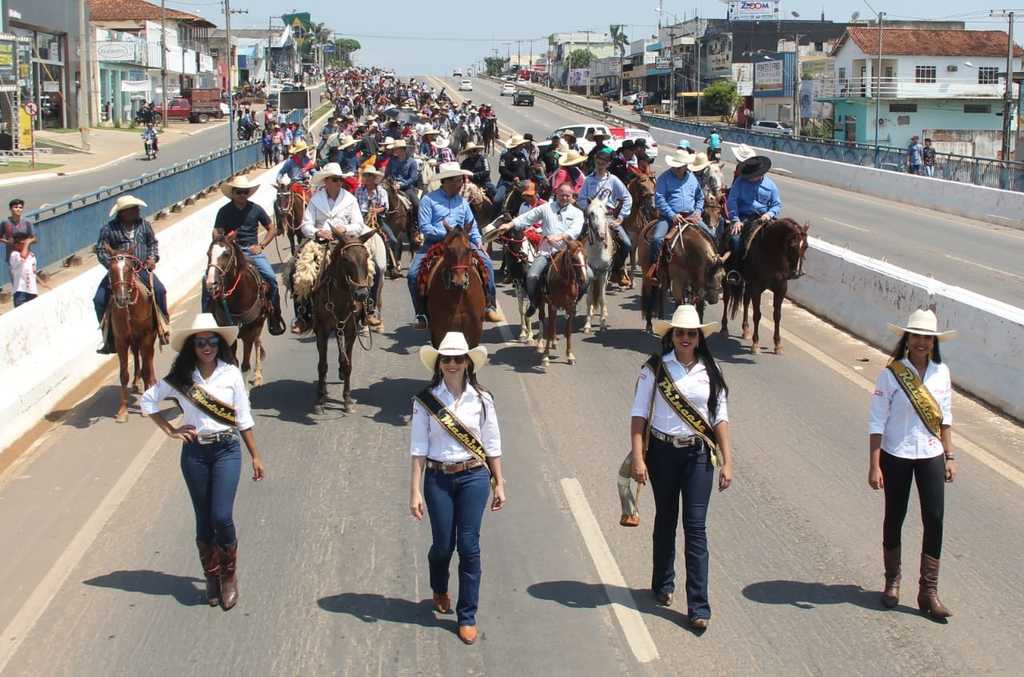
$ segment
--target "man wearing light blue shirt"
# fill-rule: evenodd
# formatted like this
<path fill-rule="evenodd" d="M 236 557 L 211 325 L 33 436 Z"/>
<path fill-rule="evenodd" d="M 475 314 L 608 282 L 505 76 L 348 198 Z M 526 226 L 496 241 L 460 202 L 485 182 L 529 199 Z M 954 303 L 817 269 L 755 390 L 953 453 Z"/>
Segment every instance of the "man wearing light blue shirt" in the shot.
<path fill-rule="evenodd" d="M 620 179 L 608 172 L 614 152 L 607 148 L 595 155 L 595 171 L 586 177 L 577 200 L 580 209 L 585 213 L 591 199 L 605 199 L 611 211 L 617 205 L 621 205 L 617 218 L 611 220 L 610 225 L 618 244 L 612 263 L 611 281 L 621 286 L 629 285 L 629 280 L 623 269 L 624 263 L 632 248 L 632 243 L 622 224 L 632 211 L 632 198 L 627 189 Z"/>
<path fill-rule="evenodd" d="M 765 156 L 753 156 L 740 165 L 737 176 L 729 191 L 727 206 L 731 224 L 729 235 L 729 243 L 732 254 L 728 263 L 730 270 L 727 277 L 727 282 L 737 284 L 742 280 L 738 270 L 744 255 L 744 239 L 746 227 L 755 222 L 767 222 L 779 217 L 782 205 L 778 188 L 771 178 L 765 176 L 771 167 L 771 160 Z"/>
<path fill-rule="evenodd" d="M 660 219 L 653 229 L 649 255 L 649 263 L 654 264 L 658 261 L 665 238 L 673 225 L 681 226 L 685 223 L 698 224 L 707 229 L 702 222 L 702 213 L 704 205 L 704 196 L 697 177 L 688 169 L 694 161 L 694 156 L 683 150 L 678 151 L 667 157 L 666 161 L 670 168 L 658 177 L 655 187 L 655 204 L 660 213 Z"/>

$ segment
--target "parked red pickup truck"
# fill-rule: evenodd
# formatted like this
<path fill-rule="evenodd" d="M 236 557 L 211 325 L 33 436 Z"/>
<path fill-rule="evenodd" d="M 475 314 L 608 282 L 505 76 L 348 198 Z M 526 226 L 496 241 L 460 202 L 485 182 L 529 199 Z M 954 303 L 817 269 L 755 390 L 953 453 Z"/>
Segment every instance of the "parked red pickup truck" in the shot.
<path fill-rule="evenodd" d="M 208 89 L 200 89 L 184 90 L 183 96 L 170 99 L 168 103 L 167 115 L 169 120 L 187 120 L 191 122 L 205 123 L 211 118 L 220 118 L 224 115 L 221 105 L 221 90 L 213 87 Z M 156 111 L 161 112 L 159 105 Z"/>

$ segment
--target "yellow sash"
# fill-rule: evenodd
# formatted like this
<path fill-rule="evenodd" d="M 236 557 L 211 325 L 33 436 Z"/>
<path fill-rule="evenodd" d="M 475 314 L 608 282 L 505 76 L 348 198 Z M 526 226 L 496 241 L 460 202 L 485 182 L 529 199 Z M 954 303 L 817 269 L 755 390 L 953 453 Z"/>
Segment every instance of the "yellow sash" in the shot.
<path fill-rule="evenodd" d="M 441 403 L 428 387 L 419 393 L 416 397 L 446 432 L 475 458 L 481 462 L 490 473 L 484 445 L 450 410 Z M 491 481 L 492 487 L 496 485 L 496 479 L 491 474 Z"/>
<path fill-rule="evenodd" d="M 906 395 L 925 427 L 937 438 L 941 438 L 941 428 L 942 414 L 940 406 L 916 372 L 897 360 L 892 360 L 887 368 L 892 372 L 905 395 Z"/>
<path fill-rule="evenodd" d="M 194 384 L 185 395 L 193 404 L 217 421 L 225 425 L 237 427 L 236 413 L 234 407 L 219 400 L 198 384 Z"/>
<path fill-rule="evenodd" d="M 714 466 L 720 466 L 720 455 L 713 427 L 694 405 L 683 395 L 675 385 L 667 369 L 662 369 L 661 373 L 656 382 L 656 387 L 665 401 L 681 419 L 689 425 L 708 447 L 711 461 Z"/>

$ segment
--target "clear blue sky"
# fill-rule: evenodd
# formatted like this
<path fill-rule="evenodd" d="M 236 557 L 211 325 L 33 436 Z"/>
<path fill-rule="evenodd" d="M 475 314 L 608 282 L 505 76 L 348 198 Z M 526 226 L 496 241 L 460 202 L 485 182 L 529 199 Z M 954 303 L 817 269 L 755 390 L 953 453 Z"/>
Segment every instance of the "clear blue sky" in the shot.
<path fill-rule="evenodd" d="M 528 0 L 501 3 L 490 0 L 449 0 L 445 2 L 426 2 L 409 0 L 338 2 L 303 2 L 299 0 L 232 0 L 232 8 L 250 13 L 232 16 L 233 25 L 239 27 L 266 27 L 268 17 L 294 8 L 311 13 L 314 21 L 327 23 L 334 31 L 359 40 L 363 47 L 356 55 L 358 63 L 387 65 L 404 74 L 442 74 L 480 60 L 495 48 L 505 55 L 508 40 L 540 38 L 554 32 L 577 30 L 607 31 L 610 23 L 625 23 L 631 40 L 656 32 L 657 0 L 596 0 L 567 2 Z M 883 11 L 895 19 L 948 19 L 967 20 L 970 28 L 1005 29 L 1006 20 L 989 19 L 979 3 L 948 0 L 869 0 L 876 10 Z M 796 10 L 805 20 L 820 17 L 824 5 L 826 19 L 845 22 L 855 10 L 864 18 L 874 16 L 863 0 L 831 0 L 827 3 L 801 0 L 782 1 L 784 15 Z M 691 17 L 698 13 L 709 18 L 725 18 L 725 4 L 708 0 L 699 3 L 664 0 L 664 14 Z M 222 27 L 224 23 L 220 0 L 167 0 L 168 6 L 199 14 Z M 1021 44 L 1024 28 L 1018 21 L 1016 41 Z M 535 51 L 544 49 L 544 41 L 537 39 L 533 44 Z M 529 43 L 522 43 L 524 56 L 529 50 Z M 513 41 L 511 51 L 518 49 Z"/>

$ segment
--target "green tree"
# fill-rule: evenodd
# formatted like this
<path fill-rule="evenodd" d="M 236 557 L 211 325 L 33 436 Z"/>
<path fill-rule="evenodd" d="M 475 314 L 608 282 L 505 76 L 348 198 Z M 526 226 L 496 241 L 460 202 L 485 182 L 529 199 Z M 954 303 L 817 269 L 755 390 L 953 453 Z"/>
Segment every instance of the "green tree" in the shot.
<path fill-rule="evenodd" d="M 508 60 L 501 57 L 485 57 L 485 64 L 487 75 L 492 76 L 499 76 L 505 69 Z"/>
<path fill-rule="evenodd" d="M 587 49 L 574 49 L 568 56 L 568 63 L 570 68 L 588 68 L 591 62 L 595 58 L 593 52 Z"/>
<path fill-rule="evenodd" d="M 612 24 L 609 28 L 609 34 L 614 47 L 619 55 L 620 59 L 625 57 L 626 51 L 629 44 L 629 40 L 624 31 L 625 26 L 620 24 Z"/>
<path fill-rule="evenodd" d="M 732 115 L 740 101 L 735 82 L 726 80 L 721 80 L 712 83 L 705 88 L 703 92 L 704 111 L 725 116 Z"/>
<path fill-rule="evenodd" d="M 334 53 L 329 55 L 329 61 L 343 67 L 347 67 L 351 66 L 351 54 L 361 49 L 361 45 L 357 40 L 349 38 L 338 38 L 333 41 L 335 49 Z"/>

